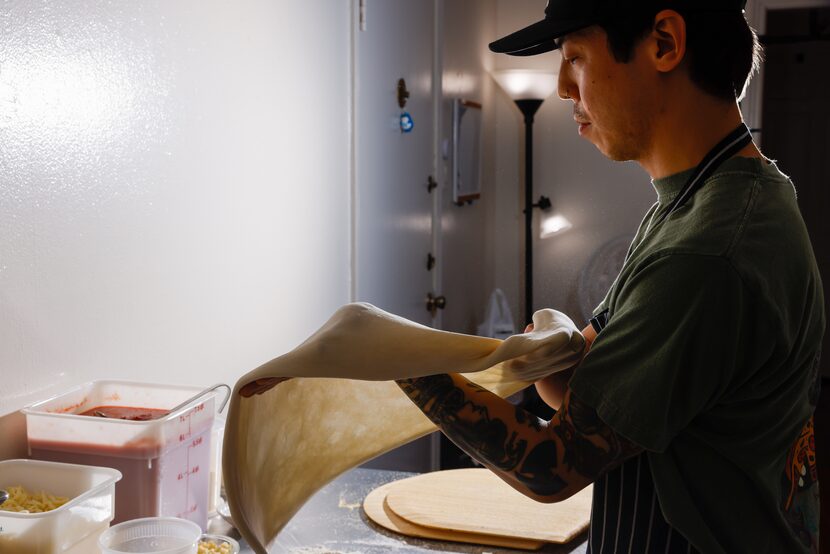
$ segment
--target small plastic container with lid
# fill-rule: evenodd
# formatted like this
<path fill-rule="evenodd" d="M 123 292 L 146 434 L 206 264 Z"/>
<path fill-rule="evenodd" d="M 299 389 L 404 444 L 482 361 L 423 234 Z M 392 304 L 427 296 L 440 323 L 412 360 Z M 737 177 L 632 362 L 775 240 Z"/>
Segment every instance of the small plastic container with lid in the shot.
<path fill-rule="evenodd" d="M 0 462 L 0 488 L 7 490 L 11 487 L 21 486 L 30 494 L 45 493 L 69 498 L 68 502 L 55 509 L 39 513 L 28 513 L 5 511 L 0 505 L 0 554 L 88 554 L 95 551 L 99 536 L 108 528 L 114 513 L 114 499 L 116 482 L 122 477 L 116 469 L 30 460 L 15 459 Z"/>
<path fill-rule="evenodd" d="M 103 533 L 98 542 L 103 554 L 120 554 L 124 553 L 139 554 L 198 554 L 198 543 L 202 533 L 199 526 L 190 521 L 178 518 L 150 517 L 123 522 L 114 526 Z"/>
<path fill-rule="evenodd" d="M 29 452 L 36 459 L 116 468 L 124 475 L 116 488 L 115 523 L 139 518 L 165 516 L 187 519 L 206 529 L 208 516 L 212 431 L 215 415 L 215 392 L 208 392 L 174 412 L 164 414 L 155 410 L 168 411 L 205 390 L 199 387 L 116 381 L 93 381 L 80 386 L 61 395 L 32 405 L 22 410 L 26 417 Z M 136 420 L 81 415 L 115 408 L 144 410 L 162 416 Z"/>

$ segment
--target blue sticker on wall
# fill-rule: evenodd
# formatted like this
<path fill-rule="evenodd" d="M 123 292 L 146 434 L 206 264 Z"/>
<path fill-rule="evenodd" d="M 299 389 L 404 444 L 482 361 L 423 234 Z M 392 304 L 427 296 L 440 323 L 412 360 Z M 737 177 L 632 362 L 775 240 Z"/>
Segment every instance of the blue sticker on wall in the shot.
<path fill-rule="evenodd" d="M 411 115 L 407 112 L 403 112 L 400 117 L 400 125 L 402 133 L 409 133 L 413 130 L 414 126 L 414 122 Z"/>

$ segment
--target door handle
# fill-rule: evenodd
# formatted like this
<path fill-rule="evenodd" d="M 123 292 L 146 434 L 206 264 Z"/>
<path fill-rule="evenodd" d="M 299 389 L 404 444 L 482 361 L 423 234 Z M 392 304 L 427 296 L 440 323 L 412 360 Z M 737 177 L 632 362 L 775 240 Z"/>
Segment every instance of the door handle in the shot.
<path fill-rule="evenodd" d="M 438 309 L 444 310 L 446 306 L 446 298 L 443 296 L 435 296 L 430 292 L 427 297 L 426 308 L 431 314 L 434 318 Z"/>

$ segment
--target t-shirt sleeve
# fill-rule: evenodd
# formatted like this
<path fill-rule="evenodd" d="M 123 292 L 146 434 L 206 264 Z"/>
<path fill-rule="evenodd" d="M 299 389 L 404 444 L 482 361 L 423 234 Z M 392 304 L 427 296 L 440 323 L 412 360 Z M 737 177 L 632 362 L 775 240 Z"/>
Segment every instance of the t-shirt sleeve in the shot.
<path fill-rule="evenodd" d="M 727 259 L 715 256 L 667 254 L 646 263 L 627 279 L 616 298 L 608 324 L 600 333 L 570 382 L 570 389 L 579 399 L 595 408 L 601 419 L 619 434 L 648 450 L 663 451 L 675 435 L 698 415 L 714 405 L 729 387 L 743 361 L 748 295 L 740 276 Z"/>

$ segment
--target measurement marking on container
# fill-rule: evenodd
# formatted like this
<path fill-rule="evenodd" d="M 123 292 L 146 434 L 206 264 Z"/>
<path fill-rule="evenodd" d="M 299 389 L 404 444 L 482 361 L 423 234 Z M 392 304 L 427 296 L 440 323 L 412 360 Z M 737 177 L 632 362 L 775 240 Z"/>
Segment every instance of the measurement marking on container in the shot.
<path fill-rule="evenodd" d="M 199 473 L 201 467 L 197 465 L 192 468 L 188 468 L 185 472 L 180 472 L 177 476 L 177 480 L 181 481 L 192 475 Z"/>
<path fill-rule="evenodd" d="M 200 436 L 193 438 L 192 415 L 203 411 L 207 408 L 203 402 L 186 414 L 179 416 L 179 422 L 182 424 L 187 423 L 187 432 L 182 432 L 178 435 L 179 445 L 189 441 L 186 445 L 186 453 L 185 468 L 176 476 L 179 482 L 184 481 L 185 490 L 184 499 L 185 504 L 183 512 L 177 514 L 177 517 L 185 517 L 199 511 L 199 506 L 198 501 L 188 505 L 193 499 L 190 498 L 190 479 L 191 475 L 195 476 L 201 472 L 200 464 L 191 466 L 191 450 L 198 448 L 204 448 L 204 437 Z M 198 453 L 193 456 L 198 459 Z"/>
<path fill-rule="evenodd" d="M 179 416 L 179 422 L 182 423 L 187 422 L 188 426 L 188 430 L 187 433 L 181 433 L 178 438 L 180 443 L 184 442 L 192 436 L 192 414 L 203 411 L 205 407 L 204 403 L 197 406 L 191 411 L 184 415 Z"/>
<path fill-rule="evenodd" d="M 189 493 L 189 487 L 190 481 L 189 477 L 190 473 L 190 454 L 191 446 L 188 446 L 187 451 L 187 467 L 186 465 L 187 474 L 186 485 L 185 502 L 188 502 L 190 498 Z"/>

